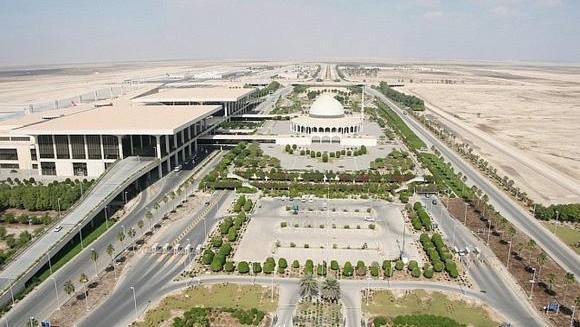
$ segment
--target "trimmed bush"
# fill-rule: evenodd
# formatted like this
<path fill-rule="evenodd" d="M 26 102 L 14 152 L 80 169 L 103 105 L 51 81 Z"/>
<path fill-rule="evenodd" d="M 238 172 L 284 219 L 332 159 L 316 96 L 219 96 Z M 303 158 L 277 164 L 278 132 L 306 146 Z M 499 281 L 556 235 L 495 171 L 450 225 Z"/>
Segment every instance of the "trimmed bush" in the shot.
<path fill-rule="evenodd" d="M 353 274 L 354 270 L 352 264 L 348 261 L 346 262 L 345 262 L 342 273 L 344 277 L 351 277 Z"/>
<path fill-rule="evenodd" d="M 233 272 L 235 269 L 234 263 L 230 261 L 227 261 L 224 266 L 224 271 L 229 272 Z"/>
<path fill-rule="evenodd" d="M 404 264 L 402 260 L 398 260 L 395 265 L 395 269 L 399 271 L 403 270 L 404 266 Z"/>
<path fill-rule="evenodd" d="M 387 260 L 384 260 L 383 263 L 382 268 L 385 276 L 388 277 L 392 277 L 392 266 L 391 261 Z"/>
<path fill-rule="evenodd" d="M 305 268 L 304 270 L 305 274 L 309 274 L 312 275 L 313 273 L 314 268 L 313 261 L 311 259 L 307 259 L 305 263 Z"/>
<path fill-rule="evenodd" d="M 238 268 L 237 268 L 239 273 L 243 274 L 247 274 L 249 272 L 250 268 L 247 262 L 246 261 L 242 261 L 238 263 Z"/>
<path fill-rule="evenodd" d="M 297 269 L 300 267 L 299 261 L 298 260 L 294 260 L 292 264 L 292 268 Z"/>
<path fill-rule="evenodd" d="M 255 274 L 260 273 L 262 272 L 262 268 L 260 263 L 259 262 L 255 262 L 253 263 L 252 264 L 252 272 Z"/>
<path fill-rule="evenodd" d="M 211 242 L 212 243 L 212 247 L 217 248 L 221 247 L 223 243 L 223 241 L 221 237 L 214 237 Z"/>
<path fill-rule="evenodd" d="M 336 271 L 340 270 L 339 269 L 339 265 L 337 261 L 336 260 L 332 260 L 330 266 L 331 270 Z"/>

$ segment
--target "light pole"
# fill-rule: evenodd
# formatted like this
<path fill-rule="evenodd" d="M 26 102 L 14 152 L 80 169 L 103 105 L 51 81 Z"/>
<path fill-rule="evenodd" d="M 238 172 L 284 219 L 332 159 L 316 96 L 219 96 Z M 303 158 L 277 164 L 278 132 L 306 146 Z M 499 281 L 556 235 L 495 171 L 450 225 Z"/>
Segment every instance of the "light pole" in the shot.
<path fill-rule="evenodd" d="M 95 260 L 93 260 L 95 269 L 95 276 L 98 276 L 97 264 L 97 260 L 98 260 L 97 254 L 94 248 L 91 248 L 91 260 L 94 256 Z"/>
<path fill-rule="evenodd" d="M 132 290 L 134 303 L 135 320 L 136 321 L 138 317 L 137 310 L 137 306 L 136 295 L 134 286 L 131 286 L 130 289 Z"/>
<path fill-rule="evenodd" d="M 467 228 L 466 219 L 467 221 L 467 209 L 468 205 L 466 201 L 464 204 L 465 204 L 464 219 L 464 224 Z"/>
<path fill-rule="evenodd" d="M 53 272 L 51 264 L 50 252 L 50 248 L 49 248 L 46 255 L 47 256 L 48 266 L 49 264 L 49 269 L 51 276 L 53 273 Z"/>
<path fill-rule="evenodd" d="M 531 285 L 530 294 L 529 296 L 529 300 L 531 300 L 533 296 L 533 289 L 535 282 L 536 270 L 535 268 L 531 268 L 533 269 L 533 274 L 531 282 L 530 280 Z"/>
<path fill-rule="evenodd" d="M 271 302 L 273 302 L 274 292 L 274 274 L 273 272 L 271 279 Z"/>
<path fill-rule="evenodd" d="M 84 247 L 83 240 L 82 232 L 82 228 L 79 224 L 79 231 L 80 237 L 81 249 L 85 248 Z"/>
<path fill-rule="evenodd" d="M 60 204 L 60 198 L 57 198 L 57 201 L 58 215 L 59 220 L 61 215 Z"/>
<path fill-rule="evenodd" d="M 124 193 L 124 203 L 126 207 L 127 204 L 127 197 L 128 191 L 124 191 L 123 195 Z"/>
<path fill-rule="evenodd" d="M 106 223 L 106 228 L 107 230 L 109 226 L 108 225 L 108 205 L 105 205 L 104 211 Z"/>
<path fill-rule="evenodd" d="M 512 241 L 511 240 L 508 242 L 509 244 L 507 258 L 506 266 L 509 272 L 509 266 L 511 254 Z"/>
<path fill-rule="evenodd" d="M 56 297 L 57 301 L 57 310 L 60 310 L 60 304 L 58 290 L 56 281 L 57 280 L 53 277 L 50 278 L 52 279 L 54 284 Z"/>
<path fill-rule="evenodd" d="M 32 316 L 29 317 L 30 326 L 33 327 L 34 327 L 34 319 L 36 319 Z"/>

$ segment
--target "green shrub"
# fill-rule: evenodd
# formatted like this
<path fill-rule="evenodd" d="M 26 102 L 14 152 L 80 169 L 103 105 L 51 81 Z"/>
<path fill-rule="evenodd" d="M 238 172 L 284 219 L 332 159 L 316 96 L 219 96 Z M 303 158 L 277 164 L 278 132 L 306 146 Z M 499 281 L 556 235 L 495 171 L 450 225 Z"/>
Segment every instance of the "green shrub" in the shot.
<path fill-rule="evenodd" d="M 215 255 L 213 251 L 209 249 L 207 249 L 206 251 L 205 249 L 202 259 L 202 261 L 204 265 L 210 265 L 212 262 Z"/>
<path fill-rule="evenodd" d="M 378 316 L 373 319 L 373 325 L 376 327 L 378 327 L 387 326 L 389 322 L 389 319 L 383 316 Z"/>
<path fill-rule="evenodd" d="M 336 260 L 332 260 L 330 266 L 331 270 L 336 271 L 340 270 L 339 269 L 339 265 L 337 261 Z"/>
<path fill-rule="evenodd" d="M 262 268 L 260 263 L 259 262 L 255 262 L 253 263 L 252 264 L 252 272 L 255 274 L 257 274 L 262 272 Z"/>
<path fill-rule="evenodd" d="M 298 260 L 294 260 L 292 264 L 292 268 L 297 269 L 300 267 L 299 261 Z"/>
<path fill-rule="evenodd" d="M 385 276 L 388 277 L 392 277 L 392 266 L 391 261 L 387 260 L 384 260 L 382 266 L 383 271 Z"/>
<path fill-rule="evenodd" d="M 403 270 L 404 266 L 404 264 L 402 260 L 398 260 L 395 265 L 395 269 L 399 271 Z"/>
<path fill-rule="evenodd" d="M 369 269 L 370 273 L 372 277 L 378 277 L 379 275 L 379 264 L 377 262 L 373 262 Z"/>
<path fill-rule="evenodd" d="M 311 259 L 307 259 L 305 263 L 305 271 L 304 269 L 305 274 L 309 274 L 312 275 L 313 273 L 314 268 L 313 261 Z"/>
<path fill-rule="evenodd" d="M 224 265 L 224 271 L 229 272 L 233 272 L 235 269 L 234 263 L 230 261 L 227 261 Z"/>
<path fill-rule="evenodd" d="M 344 277 L 351 277 L 353 274 L 354 270 L 352 264 L 348 261 L 346 262 L 345 262 L 342 273 Z"/>
<path fill-rule="evenodd" d="M 281 228 L 283 228 L 287 227 L 287 222 L 281 222 L 280 224 Z"/>
<path fill-rule="evenodd" d="M 217 248 L 219 248 L 223 243 L 223 241 L 221 237 L 214 237 L 212 240 L 212 247 Z"/>
<path fill-rule="evenodd" d="M 431 279 L 433 276 L 433 272 L 434 274 L 433 268 L 429 267 L 430 268 L 425 269 L 423 275 L 426 278 Z"/>
<path fill-rule="evenodd" d="M 285 269 L 286 268 L 288 267 L 287 260 L 284 258 L 279 258 L 278 262 L 278 266 Z"/>
<path fill-rule="evenodd" d="M 242 274 L 246 274 L 248 273 L 250 269 L 248 263 L 246 261 L 242 261 L 238 263 L 238 272 Z"/>

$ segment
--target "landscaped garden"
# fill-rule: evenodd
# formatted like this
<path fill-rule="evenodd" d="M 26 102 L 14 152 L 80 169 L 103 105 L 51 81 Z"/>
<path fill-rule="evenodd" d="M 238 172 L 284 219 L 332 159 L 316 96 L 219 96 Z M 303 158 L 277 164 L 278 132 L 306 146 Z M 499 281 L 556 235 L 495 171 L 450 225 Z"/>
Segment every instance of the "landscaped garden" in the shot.
<path fill-rule="evenodd" d="M 464 300 L 437 292 L 428 292 L 421 290 L 392 292 L 387 290 L 375 290 L 370 293 L 369 303 L 363 298 L 363 312 L 370 320 L 375 322 L 375 326 L 408 326 L 409 322 L 413 326 L 468 326 L 494 327 L 499 325 L 503 320 L 481 304 Z"/>
<path fill-rule="evenodd" d="M 219 284 L 217 285 L 189 288 L 179 294 L 170 296 L 163 299 L 160 304 L 146 313 L 143 321 L 136 322 L 132 326 L 149 327 L 156 327 L 164 324 L 169 321 L 173 320 L 173 326 L 266 326 L 268 321 L 267 314 L 275 311 L 278 301 L 276 291 L 273 298 L 270 287 L 229 284 Z"/>

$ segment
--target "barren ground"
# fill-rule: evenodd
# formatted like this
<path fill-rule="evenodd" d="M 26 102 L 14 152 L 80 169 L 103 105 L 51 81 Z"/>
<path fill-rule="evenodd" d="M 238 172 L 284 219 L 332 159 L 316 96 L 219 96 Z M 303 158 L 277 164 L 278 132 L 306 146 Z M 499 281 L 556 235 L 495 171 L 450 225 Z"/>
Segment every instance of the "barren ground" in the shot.
<path fill-rule="evenodd" d="M 419 96 L 425 100 L 428 111 L 472 145 L 481 154 L 502 173 L 509 176 L 536 201 L 548 204 L 557 203 L 580 202 L 580 135 L 577 131 L 580 124 L 580 66 L 537 66 L 486 64 L 430 64 L 399 66 L 395 69 L 381 70 L 375 81 L 385 80 L 393 83 L 402 81 L 405 85 L 401 90 Z"/>

